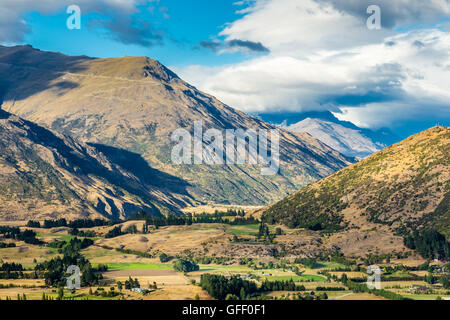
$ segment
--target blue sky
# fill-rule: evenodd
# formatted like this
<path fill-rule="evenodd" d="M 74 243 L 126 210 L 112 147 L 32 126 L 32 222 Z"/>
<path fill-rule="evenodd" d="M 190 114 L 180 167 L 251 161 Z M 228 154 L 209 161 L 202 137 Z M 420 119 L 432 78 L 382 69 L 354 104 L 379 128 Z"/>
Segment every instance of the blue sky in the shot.
<path fill-rule="evenodd" d="M 158 3 L 151 2 L 147 5 L 138 7 L 139 11 L 135 16 L 152 24 L 155 29 L 162 34 L 162 40 L 148 46 L 130 43 L 126 44 L 116 40 L 103 28 L 95 28 L 89 25 L 93 20 L 103 18 L 97 13 L 83 13 L 82 6 L 82 25 L 81 30 L 69 30 L 66 26 L 66 21 L 69 16 L 63 7 L 58 11 L 43 15 L 36 11 L 26 13 L 25 18 L 32 32 L 27 33 L 21 43 L 26 43 L 42 50 L 57 51 L 70 55 L 85 55 L 96 57 L 147 56 L 157 59 L 166 65 L 181 67 L 193 64 L 202 64 L 208 66 L 215 66 L 243 61 L 250 56 L 240 52 L 219 55 L 212 51 L 200 46 L 201 41 L 208 41 L 215 37 L 227 23 L 242 17 L 237 11 L 246 7 L 234 5 L 232 1 L 220 1 L 200 0 L 192 1 L 164 0 Z"/>
<path fill-rule="evenodd" d="M 95 57 L 148 56 L 156 59 L 172 69 L 184 79 L 204 91 L 214 95 L 226 104 L 248 113 L 298 113 L 310 111 L 331 111 L 340 119 L 352 122 L 359 126 L 373 129 L 389 127 L 402 138 L 436 124 L 450 125 L 450 0 L 401 0 L 230 0 L 39 0 L 3 0 L 0 4 L 0 45 L 29 44 L 42 50 L 58 51 L 70 55 L 86 55 Z M 72 4 L 78 4 L 82 12 L 82 30 L 68 30 L 66 7 Z M 368 6 L 376 4 L 380 9 L 380 30 L 367 27 Z"/>

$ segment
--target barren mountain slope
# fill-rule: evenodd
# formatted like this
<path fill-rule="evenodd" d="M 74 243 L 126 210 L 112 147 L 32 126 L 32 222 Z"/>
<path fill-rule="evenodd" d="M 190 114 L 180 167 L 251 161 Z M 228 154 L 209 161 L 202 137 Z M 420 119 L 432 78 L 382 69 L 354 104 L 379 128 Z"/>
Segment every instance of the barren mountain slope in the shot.
<path fill-rule="evenodd" d="M 133 164 L 141 163 L 146 165 L 146 162 L 137 155 L 124 150 L 99 145 L 95 146 L 79 143 L 66 136 L 46 129 L 35 124 L 0 110 L 0 220 L 19 220 L 68 217 L 69 218 L 92 217 L 120 218 L 140 210 L 158 215 L 173 211 L 190 198 L 185 193 L 183 182 L 176 178 L 147 167 L 147 175 L 143 175 L 133 169 L 129 161 Z M 154 184 L 161 181 L 178 185 L 180 194 L 175 197 L 166 194 L 166 190 Z"/>
<path fill-rule="evenodd" d="M 174 143 L 170 141 L 170 135 L 175 129 L 184 128 L 191 130 L 194 120 L 202 120 L 204 128 L 231 129 L 273 129 L 271 125 L 228 107 L 213 97 L 199 91 L 182 80 L 158 62 L 145 57 L 133 57 L 102 59 L 93 59 L 85 57 L 70 57 L 55 53 L 42 52 L 27 46 L 10 47 L 0 47 L 0 61 L 1 95 L 3 102 L 3 109 L 82 140 L 121 148 L 140 154 L 152 167 L 185 180 L 189 185 L 187 189 L 194 199 L 203 202 L 251 204 L 262 204 L 274 201 L 305 185 L 330 174 L 350 164 L 352 160 L 344 156 L 305 133 L 293 133 L 281 130 L 280 146 L 281 170 L 278 176 L 261 176 L 259 166 L 241 165 L 217 165 L 213 166 L 201 165 L 173 165 L 170 158 L 171 150 Z"/>

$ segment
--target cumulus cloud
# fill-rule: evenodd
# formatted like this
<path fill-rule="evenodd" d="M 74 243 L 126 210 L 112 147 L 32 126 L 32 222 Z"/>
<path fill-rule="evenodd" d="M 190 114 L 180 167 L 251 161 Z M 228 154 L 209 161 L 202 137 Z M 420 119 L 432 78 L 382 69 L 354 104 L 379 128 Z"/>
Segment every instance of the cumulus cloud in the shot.
<path fill-rule="evenodd" d="M 196 65 L 177 70 L 177 73 L 198 87 L 216 96 L 227 104 L 247 112 L 276 112 L 287 111 L 296 112 L 329 110 L 346 119 L 365 127 L 375 127 L 391 125 L 410 118 L 421 119 L 450 119 L 450 35 L 446 29 L 434 27 L 413 29 L 410 25 L 407 31 L 401 32 L 393 29 L 369 30 L 362 18 L 366 11 L 355 13 L 356 1 L 340 1 L 350 5 L 338 7 L 333 1 L 309 0 L 258 0 L 242 18 L 228 25 L 220 34 L 228 41 L 237 39 L 263 43 L 271 52 L 263 57 L 259 56 L 241 63 L 212 68 Z M 401 5 L 391 9 L 392 25 L 396 26 L 403 21 L 413 21 L 418 8 L 401 10 Z M 449 1 L 431 1 L 425 8 L 426 17 L 440 17 L 437 8 Z M 417 6 L 416 1 L 403 0 L 403 4 L 409 3 Z"/>
<path fill-rule="evenodd" d="M 381 8 L 382 14 L 382 27 L 387 28 L 393 28 L 401 25 L 418 23 L 425 24 L 434 23 L 435 21 L 450 15 L 450 0 L 429 0 L 425 1 L 421 0 L 379 0 L 375 1 L 371 0 L 314 0 L 320 3 L 332 4 L 332 6 L 342 12 L 346 12 L 363 20 L 367 19 L 366 10 L 370 5 L 377 5 Z"/>
<path fill-rule="evenodd" d="M 110 36 L 119 41 L 129 44 L 137 44 L 145 46 L 149 46 L 158 43 L 162 40 L 162 33 L 154 29 L 152 25 L 147 22 L 135 18 L 135 14 L 139 12 L 139 6 L 146 6 L 157 0 L 100 0 L 96 1 L 86 0 L 77 0 L 76 4 L 81 8 L 82 14 L 93 13 L 98 14 L 103 18 L 90 21 L 89 26 L 94 27 L 101 27 L 107 31 Z M 23 41 L 25 33 L 30 32 L 30 28 L 24 20 L 24 15 L 29 12 L 36 11 L 43 15 L 54 14 L 64 11 L 68 6 L 74 4 L 73 0 L 18 0 L 14 1 L 0 1 L 0 43 L 17 43 Z M 163 13 L 168 17 L 167 11 Z"/>

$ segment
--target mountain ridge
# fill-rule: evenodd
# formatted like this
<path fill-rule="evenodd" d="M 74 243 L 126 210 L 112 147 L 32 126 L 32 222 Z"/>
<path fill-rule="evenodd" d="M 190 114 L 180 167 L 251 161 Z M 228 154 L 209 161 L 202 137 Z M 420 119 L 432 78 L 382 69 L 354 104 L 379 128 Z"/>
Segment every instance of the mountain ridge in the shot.
<path fill-rule="evenodd" d="M 200 166 L 172 165 L 169 152 L 173 146 L 169 136 L 175 129 L 184 128 L 192 132 L 193 121 L 202 121 L 205 128 L 232 129 L 275 129 L 275 127 L 232 108 L 222 103 L 214 97 L 202 92 L 185 82 L 157 61 L 146 57 L 109 58 L 105 59 L 51 55 L 46 62 L 46 53 L 29 47 L 16 49 L 0 46 L 0 75 L 9 82 L 3 84 L 2 109 L 85 142 L 96 143 L 124 149 L 141 155 L 151 167 L 186 181 L 193 202 L 258 205 L 277 200 L 300 187 L 325 176 L 353 162 L 352 158 L 344 156 L 307 134 L 290 132 L 280 129 L 280 175 L 262 177 L 258 166 L 244 165 Z M 46 65 L 45 69 L 36 70 L 27 66 L 33 59 L 39 59 L 37 65 Z M 21 52 L 10 55 L 6 53 L 11 50 Z M 1 58 L 7 56 L 6 63 Z"/>
<path fill-rule="evenodd" d="M 78 142 L 72 138 L 47 129 L 0 110 L 0 178 L 1 182 L 0 195 L 0 217 L 4 220 L 25 220 L 31 217 L 40 219 L 47 218 L 98 217 L 116 220 L 141 210 L 157 216 L 165 215 L 171 212 L 176 212 L 180 202 L 189 201 L 183 189 L 184 182 L 150 168 L 146 172 L 153 178 L 145 177 L 140 173 L 132 170 L 122 162 L 112 158 L 102 147 Z M 178 198 L 164 194 L 164 188 L 151 182 L 159 179 L 179 186 Z M 109 147 L 118 155 L 139 163 L 139 157 L 127 151 Z"/>

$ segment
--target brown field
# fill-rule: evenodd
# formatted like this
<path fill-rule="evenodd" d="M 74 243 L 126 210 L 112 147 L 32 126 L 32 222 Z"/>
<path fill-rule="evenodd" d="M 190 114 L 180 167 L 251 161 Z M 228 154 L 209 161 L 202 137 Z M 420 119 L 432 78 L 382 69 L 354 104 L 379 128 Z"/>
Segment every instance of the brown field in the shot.
<path fill-rule="evenodd" d="M 176 226 L 162 227 L 148 234 L 129 234 L 110 239 L 103 239 L 96 241 L 96 245 L 106 246 L 114 248 L 123 248 L 145 252 L 152 251 L 161 251 L 170 254 L 177 254 L 187 249 L 197 251 L 202 248 L 202 243 L 212 242 L 226 239 L 224 228 L 219 225 L 214 225 L 199 224 L 188 226 Z"/>
<path fill-rule="evenodd" d="M 385 298 L 378 296 L 373 295 L 368 293 L 348 293 L 341 296 L 339 296 L 335 297 L 335 300 L 386 300 Z"/>

